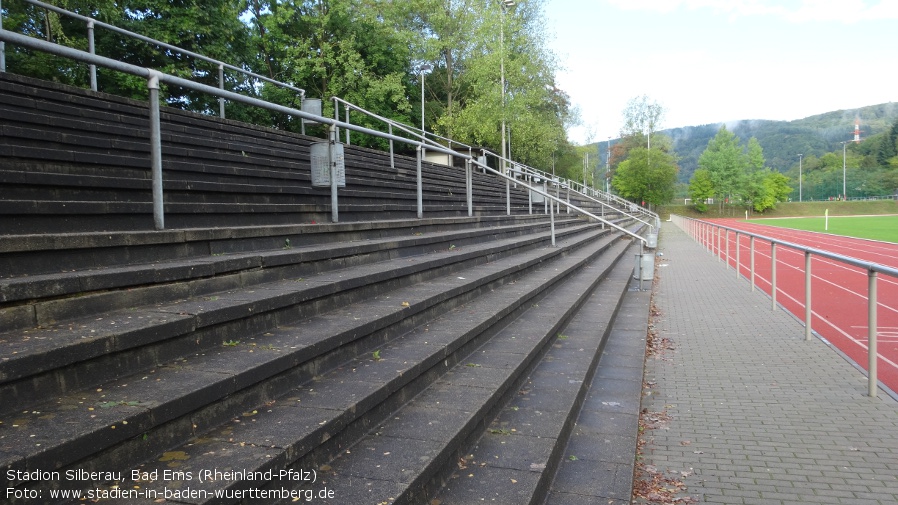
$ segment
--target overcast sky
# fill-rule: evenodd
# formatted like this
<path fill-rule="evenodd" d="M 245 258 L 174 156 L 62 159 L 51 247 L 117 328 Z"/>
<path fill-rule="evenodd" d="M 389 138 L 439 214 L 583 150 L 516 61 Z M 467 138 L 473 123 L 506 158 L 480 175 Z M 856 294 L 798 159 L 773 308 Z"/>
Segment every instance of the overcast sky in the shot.
<path fill-rule="evenodd" d="M 580 110 L 584 125 L 568 132 L 574 144 L 617 138 L 627 100 L 644 94 L 664 105 L 667 112 L 661 128 L 669 128 L 750 119 L 794 120 L 829 111 L 854 108 L 898 100 L 898 0 L 548 0 L 545 5 L 553 47 L 565 70 L 558 74 L 558 83 Z"/>

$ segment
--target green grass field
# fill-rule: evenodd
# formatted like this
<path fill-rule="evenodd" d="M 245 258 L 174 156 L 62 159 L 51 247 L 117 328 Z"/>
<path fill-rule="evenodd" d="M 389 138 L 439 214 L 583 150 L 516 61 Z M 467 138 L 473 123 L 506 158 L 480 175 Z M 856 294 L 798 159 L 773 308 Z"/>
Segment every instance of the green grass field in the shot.
<path fill-rule="evenodd" d="M 828 229 L 825 229 L 825 220 L 824 216 L 814 217 L 763 219 L 752 219 L 753 223 L 800 230 L 822 232 L 839 235 L 898 243 L 898 215 L 890 215 L 886 216 L 830 216 L 828 222 Z"/>

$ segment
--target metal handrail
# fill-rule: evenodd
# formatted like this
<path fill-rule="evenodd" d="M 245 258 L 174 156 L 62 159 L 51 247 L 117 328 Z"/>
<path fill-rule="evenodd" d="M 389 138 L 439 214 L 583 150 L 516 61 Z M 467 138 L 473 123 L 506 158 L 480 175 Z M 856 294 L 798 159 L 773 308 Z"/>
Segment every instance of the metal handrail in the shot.
<path fill-rule="evenodd" d="M 428 149 L 467 159 L 470 174 L 470 164 L 477 164 L 483 169 L 510 181 L 514 179 L 479 163 L 471 156 L 439 146 L 429 145 L 375 130 L 353 125 L 303 111 L 235 93 L 160 72 L 23 35 L 0 29 L 0 41 L 9 42 L 25 47 L 76 60 L 101 66 L 147 79 L 150 94 L 151 142 L 151 163 L 153 195 L 154 221 L 157 229 L 164 229 L 164 221 L 162 189 L 161 136 L 159 128 L 158 88 L 161 82 L 294 116 L 331 126 L 330 142 L 335 140 L 333 134 L 337 128 L 347 128 L 361 133 L 415 145 L 418 149 L 418 197 L 419 217 L 421 217 L 421 148 Z M 582 209 L 555 197 L 539 188 L 524 184 L 530 190 L 541 194 L 581 214 L 607 224 L 640 241 L 641 247 L 646 243 L 646 239 Z M 330 170 L 333 221 L 337 222 L 337 187 L 336 170 Z M 469 215 L 471 212 L 471 177 L 468 177 Z M 552 223 L 552 243 L 555 244 L 554 217 Z"/>
<path fill-rule="evenodd" d="M 426 137 L 426 132 L 422 135 L 419 129 L 402 124 L 374 113 L 336 96 L 330 97 L 334 102 L 334 120 L 339 122 L 339 115 L 338 104 L 343 104 L 346 116 L 345 124 L 349 124 L 349 111 L 354 110 L 385 123 L 389 126 L 396 127 L 412 136 L 419 138 L 424 145 L 420 146 L 424 148 L 428 146 L 445 147 Z M 567 207 L 613 227 L 644 242 L 646 239 L 575 206 L 565 201 Z M 548 173 L 511 160 L 507 158 L 505 161 L 515 167 L 520 167 L 524 170 L 549 180 L 554 180 Z M 622 214 L 630 218 L 638 221 L 656 230 L 660 220 L 655 213 L 656 221 L 654 225 L 620 209 L 615 209 Z M 499 174 L 509 182 L 519 183 L 516 178 L 508 176 L 479 163 L 474 160 L 476 165 L 486 169 L 489 173 Z M 548 194 L 529 184 L 521 183 L 532 191 L 561 202 L 561 200 Z M 574 190 L 579 194 L 605 207 L 613 207 L 583 192 Z M 486 149 L 482 149 L 482 153 L 491 155 L 501 160 L 501 156 Z M 393 147 L 391 138 L 390 143 L 391 167 L 393 162 Z M 346 133 L 346 144 L 350 144 L 349 129 Z M 468 148 L 470 153 L 473 149 L 472 147 L 458 142 L 463 146 Z M 470 154 L 465 159 L 474 159 Z M 454 150 L 447 154 L 456 154 Z M 630 202 L 625 202 L 629 205 L 635 205 Z M 638 206 L 647 212 L 651 212 Z"/>
<path fill-rule="evenodd" d="M 305 99 L 305 90 L 218 60 L 139 34 L 123 29 L 113 25 L 36 0 L 19 0 L 41 8 L 83 21 L 87 24 L 89 41 L 89 53 L 93 55 L 93 27 L 98 26 L 123 35 L 155 45 L 164 49 L 172 50 L 193 58 L 217 65 L 219 70 L 219 89 L 224 89 L 223 69 L 235 71 L 252 78 L 264 81 L 282 88 L 290 90 L 299 94 L 301 104 Z M 97 91 L 95 64 L 91 64 L 91 90 Z M 224 103 L 221 103 L 220 117 L 224 117 Z M 0 71 L 5 71 L 4 66 L 0 66 Z"/>
<path fill-rule="evenodd" d="M 602 206 L 603 211 L 605 207 L 613 208 L 622 215 L 638 221 L 648 226 L 653 230 L 657 230 L 660 226 L 660 217 L 656 214 L 640 206 L 628 201 L 615 197 L 622 205 L 635 206 L 640 210 L 642 214 L 647 214 L 654 218 L 654 224 L 651 223 L 621 209 L 601 201 L 596 197 L 589 195 L 587 190 L 591 189 L 595 194 L 604 195 L 610 197 L 615 196 L 610 194 L 596 189 L 583 186 L 584 191 L 574 189 L 574 186 L 579 184 L 578 182 L 556 176 L 547 172 L 519 163 L 506 159 L 506 163 L 511 164 L 513 173 L 518 169 L 523 174 L 539 177 L 556 184 L 562 184 L 584 198 L 588 199 Z M 486 149 L 483 149 L 484 154 L 488 154 L 500 160 L 502 159 L 500 155 Z M 612 198 L 605 198 L 610 201 Z"/>
<path fill-rule="evenodd" d="M 726 231 L 726 260 L 729 265 L 729 233 L 734 231 L 738 245 L 740 234 L 750 238 L 752 255 L 750 267 L 750 276 L 751 290 L 755 288 L 754 240 L 758 239 L 770 243 L 772 252 L 771 281 L 771 310 L 777 310 L 776 295 L 776 246 L 780 245 L 801 252 L 805 255 L 805 294 L 806 298 L 804 319 L 805 329 L 805 340 L 811 340 L 812 329 L 811 278 L 810 260 L 813 255 L 829 259 L 865 270 L 868 276 L 868 395 L 875 398 L 878 386 L 877 371 L 877 326 L 876 309 L 878 305 L 876 285 L 877 274 L 884 274 L 898 279 L 898 269 L 892 267 L 790 242 L 713 223 L 671 214 L 671 221 L 701 244 L 710 230 L 717 239 L 717 256 L 721 253 L 719 241 L 721 231 Z M 736 274 L 740 276 L 739 248 L 736 250 Z M 710 244 L 711 252 L 714 253 L 713 239 Z"/>
<path fill-rule="evenodd" d="M 334 102 L 334 115 L 335 119 L 339 119 L 339 109 L 338 104 L 343 104 L 346 116 L 345 122 L 349 124 L 349 111 L 354 110 L 360 112 L 372 118 L 382 122 L 390 128 L 395 127 L 408 134 L 419 139 L 426 144 L 435 146 L 446 147 L 435 140 L 431 140 L 428 136 L 429 135 L 435 138 L 444 140 L 448 143 L 448 147 L 452 150 L 452 143 L 457 144 L 468 149 L 469 156 L 473 153 L 473 147 L 458 141 L 432 133 L 429 134 L 425 131 L 419 128 L 401 123 L 389 118 L 384 117 L 345 100 L 336 96 L 330 97 Z M 350 140 L 347 131 L 346 144 L 350 144 Z"/>
<path fill-rule="evenodd" d="M 94 26 L 98 26 L 123 35 L 152 44 L 162 48 L 178 52 L 187 56 L 217 65 L 219 69 L 219 89 L 224 90 L 223 69 L 228 69 L 300 94 L 300 104 L 305 101 L 305 90 L 267 77 L 198 53 L 185 49 L 79 14 L 61 8 L 38 0 L 20 0 L 32 5 L 83 21 L 87 24 L 89 41 L 89 54 L 94 54 L 93 33 Z M 379 115 L 337 97 L 331 97 L 335 102 L 335 119 L 339 120 L 337 102 L 342 103 L 346 108 L 347 119 L 345 123 L 349 124 L 348 115 L 350 109 L 361 112 L 388 125 L 389 130 L 395 127 L 414 137 L 420 138 L 426 145 L 439 148 L 446 147 L 435 140 L 431 140 L 428 135 L 446 141 L 451 150 L 453 142 L 467 149 L 470 157 L 474 151 L 472 146 L 409 126 Z M 91 89 L 97 91 L 96 74 L 96 64 L 91 63 Z M 0 71 L 5 71 L 5 61 L 1 40 L 0 43 Z M 220 97 L 220 117 L 225 118 L 224 98 Z M 608 198 L 618 199 L 623 206 L 633 204 L 608 193 Z M 530 167 L 526 167 L 535 173 L 542 173 L 544 177 L 549 178 L 548 173 Z M 391 167 L 394 167 L 393 145 L 390 139 Z M 588 196 L 584 185 L 583 191 L 576 191 L 582 195 Z M 574 181 L 568 181 L 568 188 L 578 183 Z M 349 144 L 349 129 L 347 129 L 346 143 Z M 527 166 L 506 160 L 516 166 Z M 661 222 L 655 213 L 656 223 Z M 642 210 L 648 211 L 640 206 L 636 206 Z M 0 29 L 2 29 L 2 20 L 0 20 Z"/>

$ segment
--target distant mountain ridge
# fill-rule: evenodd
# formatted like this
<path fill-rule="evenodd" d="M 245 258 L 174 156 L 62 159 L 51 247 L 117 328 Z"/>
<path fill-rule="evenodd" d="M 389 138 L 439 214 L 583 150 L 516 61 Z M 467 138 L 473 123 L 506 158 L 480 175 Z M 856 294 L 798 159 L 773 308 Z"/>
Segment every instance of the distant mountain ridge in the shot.
<path fill-rule="evenodd" d="M 884 132 L 898 119 L 898 103 L 889 102 L 855 109 L 832 111 L 792 121 L 758 120 L 746 120 L 669 129 L 660 132 L 672 138 L 674 150 L 680 158 L 679 163 L 680 169 L 679 178 L 680 182 L 688 182 L 698 165 L 698 159 L 710 140 L 724 124 L 745 143 L 753 136 L 758 140 L 763 149 L 767 167 L 784 172 L 797 162 L 799 154 L 821 156 L 826 153 L 841 149 L 841 142 L 853 140 L 855 119 L 859 117 L 862 140 Z M 607 147 L 607 141 L 598 144 L 599 151 L 604 158 Z"/>

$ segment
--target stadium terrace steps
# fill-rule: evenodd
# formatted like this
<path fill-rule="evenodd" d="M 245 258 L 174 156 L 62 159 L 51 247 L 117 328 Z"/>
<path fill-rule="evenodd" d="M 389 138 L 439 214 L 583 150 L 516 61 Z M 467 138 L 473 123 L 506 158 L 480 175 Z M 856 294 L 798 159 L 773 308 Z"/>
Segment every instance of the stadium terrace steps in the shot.
<path fill-rule="evenodd" d="M 590 250 L 597 256 L 619 239 L 616 235 L 593 226 L 563 240 L 557 248 L 527 248 L 514 254 L 501 254 L 500 249 L 514 245 L 500 241 L 483 248 L 470 247 L 336 270 L 300 280 L 287 280 L 195 299 L 141 308 L 135 317 L 148 317 L 140 331 L 109 332 L 130 315 L 110 313 L 101 318 L 73 323 L 71 344 L 26 336 L 20 348 L 9 346 L 20 358 L 4 362 L 3 404 L 17 406 L 3 418 L 2 452 L 12 456 L 3 463 L 6 468 L 85 468 L 102 469 L 130 467 L 151 456 L 162 444 L 175 444 L 249 411 L 256 412 L 287 394 L 297 385 L 321 376 L 333 378 L 330 392 L 320 399 L 337 405 L 336 399 L 357 394 L 338 385 L 362 380 L 360 372 L 371 353 L 417 328 L 466 303 L 477 304 L 484 319 L 463 332 L 454 321 L 440 321 L 440 333 L 455 340 L 429 344 L 430 354 L 412 359 L 380 350 L 382 375 L 399 366 L 399 375 L 381 384 L 369 377 L 362 386 L 365 398 L 346 407 L 353 417 L 374 409 L 375 418 L 337 419 L 332 435 L 343 443 L 314 457 L 316 462 L 335 455 L 349 440 L 424 388 L 416 376 L 435 378 L 441 368 L 463 360 L 474 344 L 489 338 L 491 328 L 568 275 L 583 268 L 585 260 L 571 251 Z M 491 302 L 488 296 L 505 286 L 517 293 L 502 306 Z M 96 340 L 75 337 L 100 334 Z M 351 377 L 344 376 L 347 368 L 355 370 Z M 34 398 L 48 398 L 43 402 L 28 402 Z M 36 370 L 34 377 L 19 377 Z"/>
<path fill-rule="evenodd" d="M 254 283 L 343 267 L 353 258 L 364 257 L 369 261 L 440 251 L 489 239 L 494 240 L 526 234 L 536 230 L 548 231 L 549 225 L 543 217 L 528 218 L 408 221 L 388 223 L 390 227 L 366 228 L 359 224 L 283 227 L 270 228 L 266 236 L 256 227 L 240 238 L 240 229 L 219 235 L 216 230 L 191 230 L 187 232 L 134 234 L 108 233 L 90 235 L 18 236 L 0 237 L 0 265 L 6 274 L 0 277 L 0 303 L 19 302 L 19 309 L 31 315 L 26 325 L 46 325 L 84 314 L 92 300 L 99 300 L 102 309 L 140 305 L 146 291 L 177 282 L 196 281 L 190 292 L 250 285 Z M 559 234 L 567 233 L 564 228 L 581 224 L 581 220 L 560 218 L 556 224 Z M 78 300 L 58 298 L 81 293 Z M 209 284 L 213 278 L 215 285 L 204 289 L 198 284 Z"/>
<path fill-rule="evenodd" d="M 463 169 L 424 163 L 424 219 L 416 218 L 416 159 L 398 155 L 392 168 L 387 154 L 347 145 L 347 188 L 340 190 L 340 223 L 330 223 L 330 192 L 310 187 L 309 144 L 319 139 L 173 110 L 163 111 L 166 230 L 153 230 L 149 186 L 145 103 L 0 73 L 0 298 L 0 463 L 8 487 L 18 490 L 91 489 L 124 497 L 103 503 L 158 503 L 147 491 L 174 490 L 168 501 L 180 503 L 246 503 L 251 490 L 333 491 L 332 503 L 465 503 L 516 482 L 514 503 L 540 503 L 545 497 L 589 388 L 610 327 L 623 316 L 646 320 L 646 308 L 620 310 L 631 283 L 636 242 L 618 231 L 564 212 L 554 216 L 557 246 L 551 248 L 550 221 L 541 203 L 530 208 L 527 193 L 512 184 L 512 214 L 506 215 L 506 183 L 474 171 L 474 215 L 468 217 Z M 74 483 L 68 479 L 8 479 L 9 471 L 124 472 L 118 483 L 98 473 Z M 611 221 L 638 232 L 642 225 L 606 210 Z M 213 481 L 197 482 L 201 470 L 235 472 Z M 285 471 L 285 479 L 260 482 L 252 472 Z M 152 477 L 168 469 L 194 480 Z M 602 211 L 588 201 L 574 201 L 599 215 Z M 134 483 L 131 469 L 145 477 Z"/>
<path fill-rule="evenodd" d="M 0 221 L 0 234 L 61 233 L 118 230 L 148 230 L 153 228 L 147 108 L 142 102 L 57 85 L 4 73 L 0 77 L 0 183 L 4 191 L 0 213 L 14 218 Z M 162 138 L 166 228 L 182 228 L 292 224 L 300 217 L 307 222 L 330 222 L 330 189 L 311 187 L 310 145 L 323 140 L 167 108 L 162 111 Z M 383 153 L 357 146 L 345 145 L 346 187 L 340 190 L 340 221 L 369 221 L 373 212 L 382 220 L 416 218 L 416 159 L 397 154 L 393 168 Z M 468 216 L 463 169 L 422 162 L 425 217 Z M 505 183 L 474 170 L 473 214 L 479 216 L 505 212 Z M 529 210 L 528 194 L 519 187 L 511 188 L 513 213 L 522 214 Z"/>
<path fill-rule="evenodd" d="M 0 388 L 0 405 L 16 405 L 31 397 L 65 393 L 67 388 L 87 386 L 81 376 L 97 377 L 104 370 L 126 365 L 136 358 L 118 353 L 135 347 L 147 354 L 147 347 L 177 339 L 196 340 L 195 333 L 205 331 L 228 332 L 223 324 L 256 324 L 255 320 L 277 318 L 279 324 L 288 316 L 281 314 L 308 305 L 302 314 L 337 304 L 347 297 L 376 296 L 380 291 L 511 255 L 523 250 L 544 246 L 550 238 L 544 230 L 528 237 L 504 236 L 500 227 L 479 235 L 481 243 L 471 243 L 479 236 L 455 237 L 459 245 L 445 243 L 438 249 L 428 248 L 428 254 L 413 256 L 400 250 L 398 238 L 382 243 L 381 254 L 367 251 L 336 257 L 336 246 L 302 251 L 277 251 L 267 272 L 257 261 L 227 261 L 247 268 L 242 272 L 221 268 L 225 275 L 207 278 L 193 275 L 206 264 L 202 258 L 196 265 L 179 261 L 138 266 L 109 274 L 100 270 L 79 272 L 75 280 L 84 285 L 101 285 L 107 278 L 131 280 L 147 277 L 147 281 L 123 286 L 121 290 L 72 291 L 75 296 L 50 299 L 31 305 L 39 323 L 31 328 L 0 333 L 12 355 L 0 363 L 0 375 L 8 385 Z M 99 370 L 84 374 L 71 368 L 72 363 L 100 360 Z M 581 225 L 557 232 L 562 237 L 596 226 Z M 321 257 L 333 250 L 335 257 Z"/>

